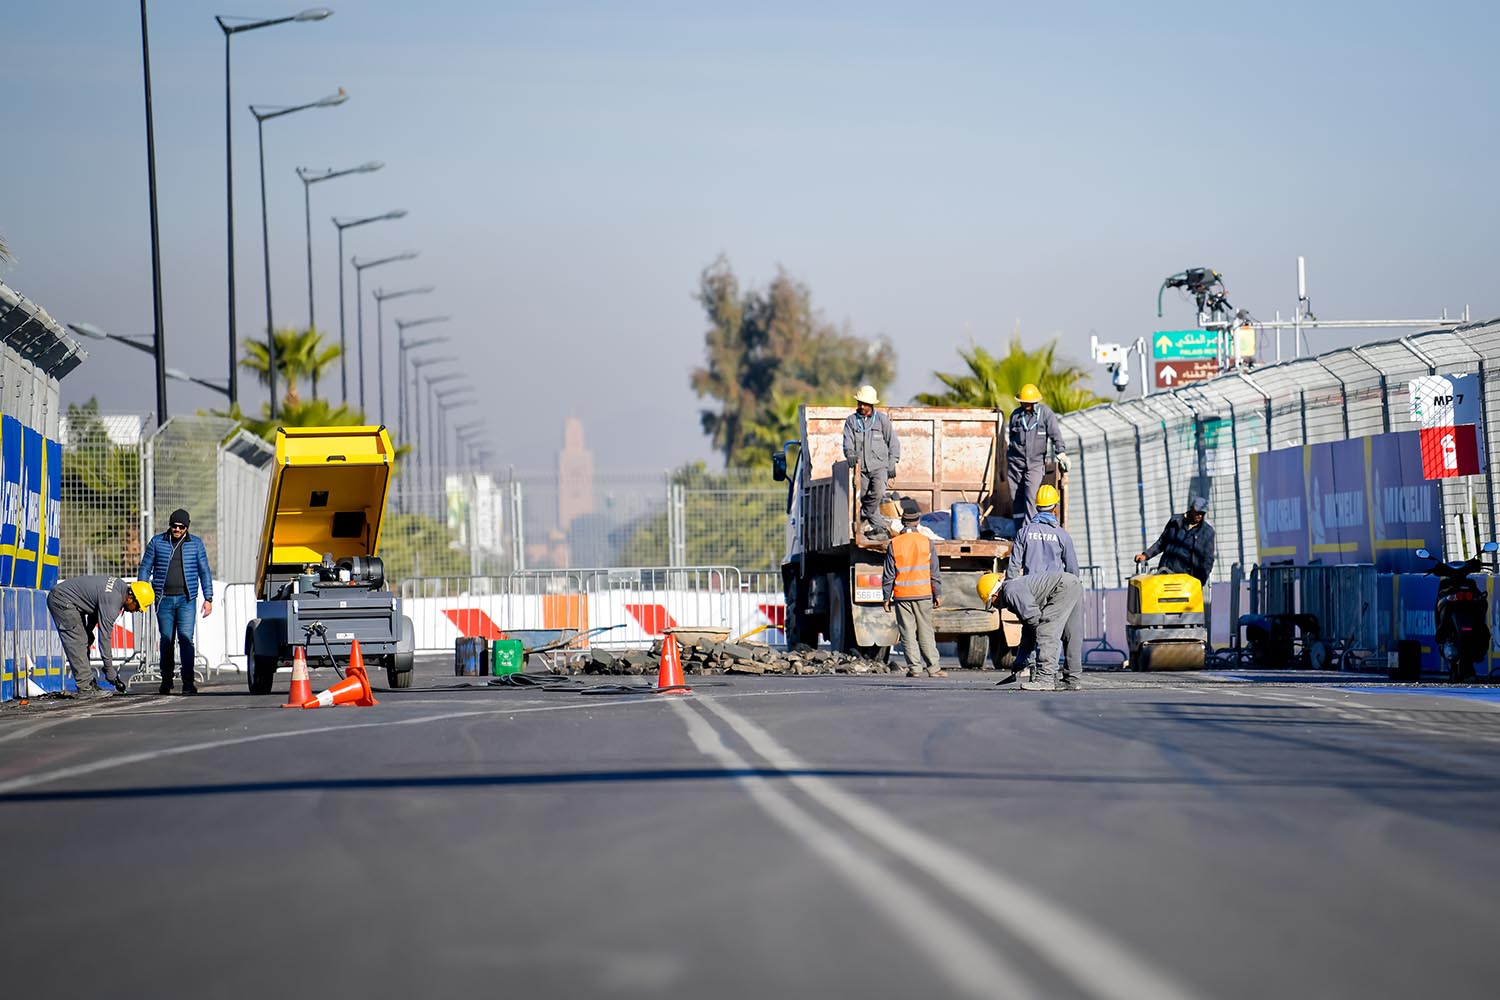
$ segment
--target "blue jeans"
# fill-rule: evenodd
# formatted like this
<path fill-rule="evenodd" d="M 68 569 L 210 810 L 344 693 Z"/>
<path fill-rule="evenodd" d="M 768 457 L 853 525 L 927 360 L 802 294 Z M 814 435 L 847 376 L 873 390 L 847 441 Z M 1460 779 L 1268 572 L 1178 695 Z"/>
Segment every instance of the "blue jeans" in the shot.
<path fill-rule="evenodd" d="M 163 684 L 171 684 L 175 670 L 174 643 L 181 651 L 182 679 L 185 687 L 193 687 L 195 658 L 194 639 L 196 601 L 187 595 L 162 596 L 156 604 L 161 646 L 161 672 Z"/>

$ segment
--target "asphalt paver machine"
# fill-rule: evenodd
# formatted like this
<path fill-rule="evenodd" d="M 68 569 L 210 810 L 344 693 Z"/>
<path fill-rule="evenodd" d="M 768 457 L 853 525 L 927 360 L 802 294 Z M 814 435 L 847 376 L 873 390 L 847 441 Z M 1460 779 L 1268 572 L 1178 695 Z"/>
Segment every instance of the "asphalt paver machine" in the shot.
<path fill-rule="evenodd" d="M 384 427 L 279 428 L 258 556 L 256 617 L 247 625 L 245 640 L 249 692 L 268 694 L 277 668 L 291 663 L 294 646 L 305 646 L 309 663 L 345 661 L 357 639 L 367 666 L 384 666 L 392 689 L 411 686 L 415 636 L 411 620 L 402 614 L 400 599 L 388 589 L 378 548 L 391 477 L 394 448 Z"/>
<path fill-rule="evenodd" d="M 1202 587 L 1197 578 L 1186 574 L 1155 573 L 1135 575 L 1129 580 L 1126 614 L 1126 632 L 1129 668 L 1138 671 L 1199 670 L 1205 666 L 1208 637 Z"/>

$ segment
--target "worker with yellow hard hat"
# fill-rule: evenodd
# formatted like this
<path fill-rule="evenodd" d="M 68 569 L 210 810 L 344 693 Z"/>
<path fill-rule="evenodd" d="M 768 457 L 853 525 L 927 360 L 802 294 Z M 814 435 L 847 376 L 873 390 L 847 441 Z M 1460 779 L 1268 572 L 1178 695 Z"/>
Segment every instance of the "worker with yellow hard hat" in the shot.
<path fill-rule="evenodd" d="M 890 525 L 880 511 L 880 504 L 884 500 L 888 483 L 895 478 L 897 464 L 900 457 L 900 443 L 888 415 L 877 410 L 879 403 L 877 390 L 871 385 L 862 385 L 854 395 L 856 410 L 846 419 L 843 430 L 842 445 L 845 459 L 857 473 L 861 518 L 865 526 L 865 536 L 880 539 L 890 538 Z"/>
<path fill-rule="evenodd" d="M 48 594 L 47 607 L 60 636 L 65 656 L 74 675 L 78 698 L 90 698 L 126 693 L 126 686 L 113 664 L 110 639 L 115 622 L 122 612 L 138 613 L 156 602 L 153 585 L 146 581 L 127 582 L 119 577 L 91 575 L 72 577 L 57 584 Z M 94 629 L 99 631 L 98 646 L 104 669 L 104 679 L 113 690 L 106 690 L 99 685 L 88 655 Z"/>
<path fill-rule="evenodd" d="M 1012 413 L 1008 425 L 1006 470 L 1012 501 L 1013 515 L 1019 520 L 1021 516 L 1034 517 L 1038 511 L 1034 497 L 1043 480 L 1048 444 L 1052 446 L 1059 472 L 1065 472 L 1070 467 L 1057 415 L 1042 400 L 1041 393 L 1034 383 L 1026 383 L 1017 395 L 1018 405 Z"/>

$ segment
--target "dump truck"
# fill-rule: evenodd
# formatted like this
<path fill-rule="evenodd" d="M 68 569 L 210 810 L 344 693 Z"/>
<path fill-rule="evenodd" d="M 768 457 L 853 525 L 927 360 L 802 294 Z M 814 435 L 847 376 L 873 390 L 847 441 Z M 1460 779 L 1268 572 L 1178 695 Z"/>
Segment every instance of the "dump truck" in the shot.
<path fill-rule="evenodd" d="M 786 552 L 782 567 L 787 645 L 818 645 L 820 635 L 836 650 L 884 660 L 899 639 L 895 617 L 883 608 L 881 578 L 888 540 L 866 538 L 858 514 L 857 480 L 842 453 L 842 432 L 850 407 L 804 405 L 798 410 L 800 436 L 772 454 L 773 477 L 788 482 Z M 1006 423 L 1003 411 L 969 408 L 885 407 L 900 442 L 900 462 L 887 492 L 916 500 L 925 512 L 946 512 L 954 502 L 978 503 L 982 529 L 977 538 L 942 538 L 934 542 L 942 575 L 942 604 L 933 614 L 937 641 L 954 641 L 962 666 L 979 669 L 990 655 L 998 667 L 1008 667 L 1020 637 L 1020 625 L 1010 614 L 983 608 L 975 589 L 982 574 L 1005 571 L 1015 527 L 1004 469 Z"/>
<path fill-rule="evenodd" d="M 387 588 L 379 552 L 380 534 L 391 479 L 394 450 L 384 426 L 279 428 L 258 556 L 256 618 L 248 623 L 244 640 L 250 693 L 269 694 L 277 668 L 291 663 L 295 646 L 305 646 L 308 663 L 346 661 L 357 639 L 367 668 L 385 667 L 390 688 L 411 686 L 415 644 L 413 624 L 401 611 L 400 599 Z"/>

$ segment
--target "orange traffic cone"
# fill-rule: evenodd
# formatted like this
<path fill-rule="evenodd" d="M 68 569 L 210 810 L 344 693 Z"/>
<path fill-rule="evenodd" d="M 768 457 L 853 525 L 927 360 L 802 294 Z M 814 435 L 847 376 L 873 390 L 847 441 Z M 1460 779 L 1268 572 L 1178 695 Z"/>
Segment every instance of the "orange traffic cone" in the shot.
<path fill-rule="evenodd" d="M 679 646 L 675 636 L 669 633 L 663 640 L 661 652 L 657 693 L 680 694 L 690 693 L 691 689 L 684 682 Z"/>
<path fill-rule="evenodd" d="M 298 646 L 294 648 L 293 666 L 288 701 L 280 707 L 287 708 L 300 708 L 307 701 L 313 698 L 310 682 L 310 676 L 305 654 L 305 647 Z"/>
<path fill-rule="evenodd" d="M 333 705 L 352 705 L 360 707 L 367 707 L 379 704 L 373 695 L 363 663 L 362 654 L 357 639 L 353 644 L 345 679 L 303 702 L 301 708 L 308 709 L 326 707 Z"/>

